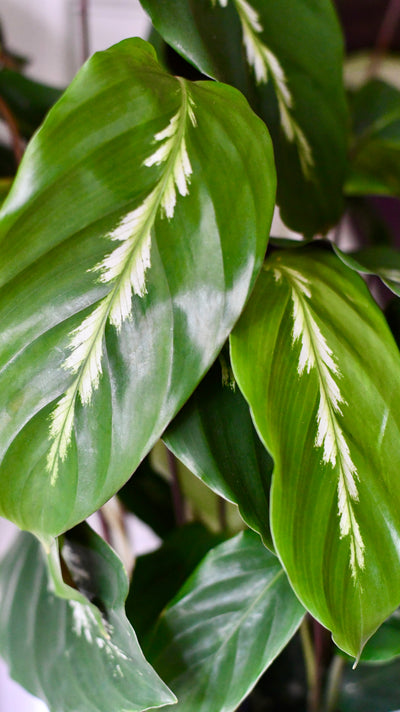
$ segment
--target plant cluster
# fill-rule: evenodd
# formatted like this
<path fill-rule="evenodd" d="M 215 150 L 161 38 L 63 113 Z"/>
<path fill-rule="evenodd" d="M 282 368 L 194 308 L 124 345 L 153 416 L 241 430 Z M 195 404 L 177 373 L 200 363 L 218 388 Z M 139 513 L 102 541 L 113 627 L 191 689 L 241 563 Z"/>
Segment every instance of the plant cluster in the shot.
<path fill-rule="evenodd" d="M 349 87 L 344 85 L 344 37 L 332 0 L 141 0 L 155 27 L 150 42 L 131 38 L 89 58 L 65 92 L 33 82 L 22 74 L 23 61 L 1 48 L 0 110 L 13 140 L 0 148 L 2 206 L 0 221 L 0 513 L 23 530 L 0 564 L 0 650 L 14 678 L 56 712 L 135 712 L 170 707 L 180 712 L 289 711 L 390 712 L 400 707 L 399 667 L 400 643 L 400 387 L 400 260 L 396 240 L 400 174 L 400 90 L 379 74 L 400 64 L 384 56 L 389 16 L 394 23 L 394 3 L 389 2 L 373 57 L 345 64 Z M 137 558 L 130 579 L 113 545 L 117 527 L 124 529 L 127 511 L 142 519 L 162 540 L 158 551 Z M 299 235 L 297 240 L 276 237 L 271 226 L 276 203 L 285 224 Z M 105 537 L 96 534 L 84 520 L 99 509 Z M 116 495 L 116 519 L 103 505 Z M 14 179 L 13 165 L 23 159 Z"/>

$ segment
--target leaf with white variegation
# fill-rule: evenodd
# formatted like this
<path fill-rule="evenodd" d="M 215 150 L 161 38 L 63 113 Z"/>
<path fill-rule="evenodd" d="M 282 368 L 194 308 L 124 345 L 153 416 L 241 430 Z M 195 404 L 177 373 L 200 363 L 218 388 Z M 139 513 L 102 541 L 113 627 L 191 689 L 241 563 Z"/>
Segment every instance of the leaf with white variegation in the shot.
<path fill-rule="evenodd" d="M 68 529 L 95 510 L 122 486 L 188 397 L 215 358 L 242 309 L 263 261 L 273 209 L 275 181 L 271 143 L 266 128 L 235 89 L 210 82 L 191 83 L 169 75 L 159 65 L 150 44 L 133 38 L 92 57 L 51 112 L 27 150 L 13 188 L 2 210 L 0 226 L 0 458 L 1 514 L 44 539 Z"/>
<path fill-rule="evenodd" d="M 400 435 L 400 356 L 384 318 L 360 277 L 350 270 L 327 248 L 314 247 L 274 252 L 266 262 L 250 301 L 231 337 L 232 363 L 236 378 L 251 407 L 256 426 L 275 462 L 271 495 L 271 528 L 276 549 L 287 571 L 293 587 L 302 602 L 320 622 L 332 631 L 335 642 L 349 654 L 358 656 L 365 642 L 400 602 L 400 485 L 398 476 L 400 457 L 397 445 Z"/>
<path fill-rule="evenodd" d="M 285 222 L 293 228 L 310 236 L 324 232 L 337 221 L 343 208 L 342 191 L 346 170 L 347 132 L 347 111 L 342 75 L 343 39 L 331 0 L 280 0 L 276 2 L 259 0 L 141 0 L 155 27 L 167 42 L 205 74 L 236 86 L 246 95 L 254 109 L 265 121 L 273 137 L 278 177 L 278 200 Z"/>
<path fill-rule="evenodd" d="M 247 531 L 211 550 L 160 617 L 153 633 L 144 646 L 145 653 L 157 671 L 176 694 L 179 703 L 173 708 L 178 712 L 233 712 L 264 672 L 293 636 L 304 615 L 304 610 L 291 589 L 286 576 L 277 558 L 266 549 L 255 532 Z"/>
<path fill-rule="evenodd" d="M 96 601 L 102 612 L 77 591 L 64 585 L 63 598 L 56 596 L 51 589 L 44 552 L 39 543 L 32 535 L 25 533 L 20 535 L 0 565 L 0 652 L 8 664 L 12 677 L 32 693 L 45 701 L 51 712 L 117 712 L 136 712 L 173 703 L 174 697 L 142 654 L 134 632 L 124 612 L 124 602 L 128 589 L 127 577 L 121 562 L 108 545 L 86 525 L 82 525 L 65 536 L 62 553 L 75 582 L 90 600 Z"/>

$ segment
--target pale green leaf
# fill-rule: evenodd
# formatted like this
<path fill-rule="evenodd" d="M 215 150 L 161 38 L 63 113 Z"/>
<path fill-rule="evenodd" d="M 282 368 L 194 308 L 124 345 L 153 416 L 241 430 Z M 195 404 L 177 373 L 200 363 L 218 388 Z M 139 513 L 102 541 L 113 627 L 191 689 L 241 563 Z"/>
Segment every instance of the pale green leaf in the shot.
<path fill-rule="evenodd" d="M 251 407 L 256 426 L 275 461 L 271 494 L 271 527 L 275 546 L 295 591 L 303 603 L 320 622 L 332 631 L 335 643 L 351 655 L 358 656 L 367 640 L 400 602 L 400 456 L 398 446 L 400 434 L 400 359 L 398 350 L 384 318 L 360 277 L 348 268 L 327 248 L 313 246 L 308 248 L 274 252 L 267 261 L 248 305 L 231 337 L 233 369 L 238 382 Z"/>

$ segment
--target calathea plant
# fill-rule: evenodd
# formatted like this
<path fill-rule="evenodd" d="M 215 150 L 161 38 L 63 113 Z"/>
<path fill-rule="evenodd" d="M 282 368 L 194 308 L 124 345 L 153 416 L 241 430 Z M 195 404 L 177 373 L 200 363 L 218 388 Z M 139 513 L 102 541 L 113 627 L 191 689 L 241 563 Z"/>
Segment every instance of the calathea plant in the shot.
<path fill-rule="evenodd" d="M 331 0 L 142 0 L 159 36 L 159 60 L 151 44 L 132 38 L 93 56 L 58 100 L 30 141 L 0 216 L 0 514 L 24 529 L 0 564 L 0 650 L 14 678 L 56 712 L 129 712 L 172 706 L 183 712 L 234 712 L 246 697 L 247 710 L 267 709 L 268 683 L 248 695 L 276 657 L 280 660 L 302 640 L 309 688 L 308 710 L 355 710 L 366 692 L 361 662 L 391 660 L 400 654 L 400 632 L 395 612 L 400 603 L 400 357 L 387 321 L 358 272 L 378 274 L 397 296 L 399 292 L 398 258 L 389 241 L 348 255 L 322 236 L 340 222 L 345 208 L 366 208 L 368 194 L 398 196 L 398 90 L 374 79 L 346 100 L 342 77 L 343 38 Z M 138 559 L 130 583 L 116 553 L 83 521 L 116 494 L 165 540 L 159 551 Z M 164 67 L 164 40 L 195 67 L 199 80 L 175 76 Z M 204 482 L 219 513 L 218 526 L 187 486 L 188 470 Z M 268 238 L 276 201 L 286 223 L 303 237 L 297 242 Z M 19 105 L 14 98 L 33 88 L 10 70 L 1 76 L 12 112 Z M 178 525 L 173 525 L 170 485 L 159 475 L 162 455 L 170 462 Z M 355 696 L 342 680 L 348 657 L 360 664 Z M 373 712 L 400 706 L 399 698 L 374 705 Z M 203 523 L 190 523 L 186 498 Z M 233 502 L 242 517 L 232 534 Z M 306 694 L 300 684 L 298 709 L 305 709 Z"/>

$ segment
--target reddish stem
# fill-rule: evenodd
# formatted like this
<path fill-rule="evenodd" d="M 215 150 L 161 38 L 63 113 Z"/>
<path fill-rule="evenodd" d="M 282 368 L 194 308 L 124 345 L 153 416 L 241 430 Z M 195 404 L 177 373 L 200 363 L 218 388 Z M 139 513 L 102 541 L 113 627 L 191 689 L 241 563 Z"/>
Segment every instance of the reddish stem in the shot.
<path fill-rule="evenodd" d="M 383 18 L 377 37 L 375 47 L 368 72 L 369 77 L 373 77 L 376 73 L 379 66 L 384 56 L 390 48 L 400 19 L 400 0 L 389 0 Z"/>
<path fill-rule="evenodd" d="M 21 161 L 24 151 L 23 144 L 16 121 L 12 113 L 4 99 L 0 95 L 0 113 L 3 117 L 7 125 L 11 137 L 14 156 L 17 167 Z"/>

